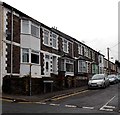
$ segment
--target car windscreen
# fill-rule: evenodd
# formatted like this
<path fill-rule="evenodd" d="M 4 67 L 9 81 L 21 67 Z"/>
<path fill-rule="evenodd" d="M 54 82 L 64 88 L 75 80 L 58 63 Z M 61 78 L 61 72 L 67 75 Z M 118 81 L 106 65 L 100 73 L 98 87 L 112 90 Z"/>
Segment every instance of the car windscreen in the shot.
<path fill-rule="evenodd" d="M 102 79 L 104 78 L 104 75 L 94 75 L 91 79 L 93 80 Z"/>

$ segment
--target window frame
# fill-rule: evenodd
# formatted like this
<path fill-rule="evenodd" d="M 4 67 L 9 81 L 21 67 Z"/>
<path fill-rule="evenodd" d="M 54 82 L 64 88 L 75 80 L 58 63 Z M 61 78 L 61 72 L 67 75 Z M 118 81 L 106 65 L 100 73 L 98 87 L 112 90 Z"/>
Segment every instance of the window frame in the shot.
<path fill-rule="evenodd" d="M 65 62 L 65 66 L 66 72 L 74 72 L 74 61 L 69 59 L 66 59 Z M 72 65 L 73 66 L 72 71 L 67 71 L 67 64 Z"/>
<path fill-rule="evenodd" d="M 52 47 L 55 49 L 58 49 L 58 43 L 57 45 L 58 39 L 58 35 L 54 33 L 52 33 Z M 55 39 L 56 46 L 54 48 L 54 42 L 53 42 Z M 57 38 L 53 37 L 53 36 L 54 34 L 56 37 Z"/>
<path fill-rule="evenodd" d="M 29 20 L 23 19 L 21 21 L 21 34 L 25 34 L 28 35 L 26 34 L 30 35 L 30 29 L 31 29 L 30 25 L 31 25 Z M 24 22 L 28 22 L 28 28 L 27 26 L 28 32 L 24 31 L 23 26 L 24 25 L 26 25 L 22 23 Z M 26 29 L 25 28 L 25 30 L 26 30 Z"/>
<path fill-rule="evenodd" d="M 49 30 L 44 28 L 43 31 L 43 44 L 47 46 L 50 46 L 50 31 Z M 49 38 L 48 39 L 48 43 L 49 44 L 45 43 L 45 37 Z M 48 35 L 45 35 L 45 31 L 48 32 Z"/>
<path fill-rule="evenodd" d="M 82 49 L 81 51 L 82 45 L 80 44 L 78 44 L 78 54 L 82 55 L 81 54 L 81 53 Z"/>
<path fill-rule="evenodd" d="M 34 24 L 36 23 L 31 22 L 30 27 L 31 25 L 31 32 L 30 30 L 31 35 L 37 38 L 40 38 L 40 29 L 39 25 Z M 36 32 L 36 35 L 32 34 L 32 26 L 33 26 L 38 29 L 38 37 Z"/>
<path fill-rule="evenodd" d="M 31 57 L 31 61 L 29 61 L 33 64 L 38 64 L 39 66 L 40 62 L 40 52 L 35 50 L 31 50 L 31 55 L 30 53 Z M 38 57 L 38 63 L 36 63 L 32 62 L 32 54 L 39 56 Z"/>
<path fill-rule="evenodd" d="M 83 73 L 87 73 L 88 68 L 87 67 L 87 62 L 82 60 L 78 60 L 78 72 L 81 73 L 79 72 Z M 81 71 L 80 69 L 81 67 Z M 80 65 L 81 65 L 81 66 L 80 67 Z"/>
<path fill-rule="evenodd" d="M 21 55 L 21 61 L 22 59 L 21 63 L 29 63 L 30 61 L 30 53 L 29 48 L 22 48 L 21 51 L 22 51 Z M 24 60 L 23 56 L 23 52 L 24 54 L 28 54 L 28 61 L 22 61 Z M 28 51 L 29 52 L 25 52 L 22 50 L 24 50 L 27 49 Z"/>
<path fill-rule="evenodd" d="M 68 53 L 68 43 L 69 41 L 65 39 L 63 39 L 63 51 L 66 53 Z M 67 49 L 65 51 L 65 46 L 64 46 L 65 44 Z M 66 40 L 66 44 L 65 42 Z"/>

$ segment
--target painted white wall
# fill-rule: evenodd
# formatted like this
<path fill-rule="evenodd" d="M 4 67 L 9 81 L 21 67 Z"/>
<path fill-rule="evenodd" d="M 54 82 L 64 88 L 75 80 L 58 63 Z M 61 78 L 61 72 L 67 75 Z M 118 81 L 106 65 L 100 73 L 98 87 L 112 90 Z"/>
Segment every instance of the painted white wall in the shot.
<path fill-rule="evenodd" d="M 21 34 L 21 48 L 28 48 L 33 50 L 40 51 L 40 38 L 37 38 L 30 35 L 27 35 Z M 37 64 L 33 64 L 31 68 L 31 73 L 32 77 L 35 77 L 40 78 L 41 76 L 41 66 Z M 29 74 L 30 70 L 30 66 L 28 64 L 22 63 L 21 62 L 20 69 L 20 73 L 21 77 L 25 75 Z"/>
<path fill-rule="evenodd" d="M 38 65 L 32 65 L 31 68 L 31 74 L 32 78 L 41 78 L 41 67 Z M 30 65 L 25 64 L 21 64 L 20 67 L 20 74 L 21 72 L 20 76 L 23 77 L 25 75 L 29 75 L 30 71 Z"/>
<path fill-rule="evenodd" d="M 38 51 L 39 49 L 40 51 L 40 39 L 32 36 L 30 35 L 21 35 L 21 47 L 26 48 L 30 48 Z"/>

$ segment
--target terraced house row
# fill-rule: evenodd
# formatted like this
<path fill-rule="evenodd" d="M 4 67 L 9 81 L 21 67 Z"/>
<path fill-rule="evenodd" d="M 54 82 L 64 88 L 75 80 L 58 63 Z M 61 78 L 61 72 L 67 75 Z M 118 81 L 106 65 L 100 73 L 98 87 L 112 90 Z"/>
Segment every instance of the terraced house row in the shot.
<path fill-rule="evenodd" d="M 1 1 L 0 6 L 0 65 L 1 85 L 4 92 L 11 93 L 21 93 L 26 94 L 30 91 L 29 87 L 31 87 L 31 93 L 44 93 L 52 91 L 61 90 L 67 88 L 78 87 L 87 84 L 87 81 L 91 75 L 98 73 L 108 73 L 108 65 L 110 65 L 110 72 L 115 74 L 117 70 L 115 64 L 111 62 L 104 58 L 104 55 L 86 45 L 82 43 L 76 39 L 54 28 L 51 28 L 36 20 L 18 10 L 7 4 Z"/>

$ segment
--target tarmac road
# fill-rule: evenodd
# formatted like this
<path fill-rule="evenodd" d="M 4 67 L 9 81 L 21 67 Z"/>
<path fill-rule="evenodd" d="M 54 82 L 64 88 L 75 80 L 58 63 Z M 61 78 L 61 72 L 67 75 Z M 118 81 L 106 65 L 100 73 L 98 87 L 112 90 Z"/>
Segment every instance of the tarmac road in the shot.
<path fill-rule="evenodd" d="M 63 96 L 51 98 L 51 100 L 39 102 L 25 102 L 13 103 L 9 101 L 5 100 L 2 100 L 2 112 L 5 113 L 105 113 L 109 114 L 111 113 L 115 113 L 115 114 L 119 112 L 120 108 L 118 106 L 119 99 L 118 90 L 118 84 L 114 84 L 116 85 L 111 85 L 105 89 L 83 90 L 85 91 L 78 92 Z M 119 84 L 120 86 L 120 83 Z"/>

